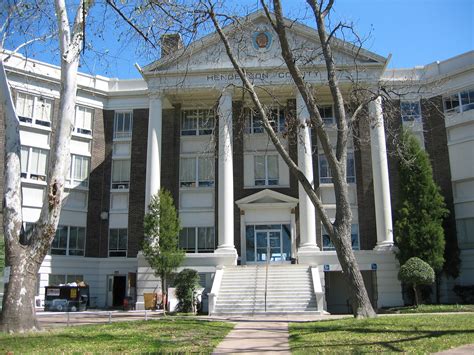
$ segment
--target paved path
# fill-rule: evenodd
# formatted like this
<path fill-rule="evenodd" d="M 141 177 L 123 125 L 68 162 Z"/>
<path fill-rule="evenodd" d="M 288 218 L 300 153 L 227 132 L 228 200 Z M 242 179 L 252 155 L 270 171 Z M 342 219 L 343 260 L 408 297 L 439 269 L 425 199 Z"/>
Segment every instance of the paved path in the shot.
<path fill-rule="evenodd" d="M 447 355 L 468 355 L 474 354 L 474 344 L 469 344 L 471 345 L 465 345 L 460 347 L 442 351 L 434 354 Z"/>
<path fill-rule="evenodd" d="M 248 354 L 268 353 L 291 354 L 288 339 L 288 322 L 283 322 L 253 321 L 249 320 L 247 321 L 240 321 L 214 351 L 213 354 L 225 354 L 229 353 Z"/>

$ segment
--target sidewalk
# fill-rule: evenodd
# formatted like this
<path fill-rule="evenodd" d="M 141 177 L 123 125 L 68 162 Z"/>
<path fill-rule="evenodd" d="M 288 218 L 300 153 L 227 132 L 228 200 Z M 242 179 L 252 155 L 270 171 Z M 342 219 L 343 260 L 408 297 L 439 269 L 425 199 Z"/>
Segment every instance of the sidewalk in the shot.
<path fill-rule="evenodd" d="M 267 353 L 267 352 L 283 354 L 291 354 L 288 339 L 288 322 L 258 321 L 247 320 L 249 321 L 239 321 L 235 327 L 218 346 L 212 354 L 224 354 L 233 353 L 244 354 Z"/>

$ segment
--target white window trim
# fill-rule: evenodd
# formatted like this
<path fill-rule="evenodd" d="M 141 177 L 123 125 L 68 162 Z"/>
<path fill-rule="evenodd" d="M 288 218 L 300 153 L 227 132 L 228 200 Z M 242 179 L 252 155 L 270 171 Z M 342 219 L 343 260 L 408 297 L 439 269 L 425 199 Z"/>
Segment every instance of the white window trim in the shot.
<path fill-rule="evenodd" d="M 40 94 L 35 94 L 27 92 L 22 91 L 18 91 L 16 96 L 15 109 L 17 105 L 20 94 L 29 96 L 33 97 L 32 117 L 23 116 L 18 115 L 21 124 L 34 126 L 42 129 L 51 130 L 51 126 L 54 109 L 54 98 Z M 51 110 L 49 120 L 44 120 L 36 118 L 36 113 L 37 101 L 41 99 L 51 101 Z"/>
<path fill-rule="evenodd" d="M 468 109 L 465 109 L 463 104 L 462 103 L 461 93 L 474 91 L 474 88 L 466 88 L 466 89 L 451 93 L 452 94 L 443 95 L 443 107 L 444 113 L 450 115 L 454 114 L 461 113 L 472 110 L 472 108 Z M 459 104 L 460 105 L 455 108 L 447 110 L 446 106 L 446 99 L 450 98 L 453 96 L 457 96 Z M 470 105 L 474 106 L 474 101 L 470 103 L 465 105 Z"/>
<path fill-rule="evenodd" d="M 78 154 L 71 154 L 70 157 L 70 168 L 68 177 L 67 182 L 67 187 L 72 188 L 77 188 L 81 189 L 88 190 L 91 167 L 91 160 L 89 156 L 86 156 Z M 86 179 L 81 181 L 73 179 L 73 178 L 75 171 L 75 161 L 76 157 L 79 157 L 83 159 L 85 158 L 88 162 L 88 170 L 87 177 Z"/>
<path fill-rule="evenodd" d="M 67 252 L 64 255 L 60 254 L 53 254 L 52 251 L 53 247 L 51 244 L 50 249 L 50 254 L 56 256 L 66 256 L 79 257 L 83 257 L 85 256 L 87 233 L 86 227 L 82 226 L 59 225 L 58 225 L 58 229 L 63 227 L 67 227 L 67 232 L 66 247 L 65 249 L 59 248 L 55 248 L 53 249 L 64 250 Z M 76 250 L 82 250 L 84 254 L 80 255 L 70 255 L 70 246 L 71 228 L 83 228 L 84 230 L 84 240 L 83 249 L 73 249 Z"/>
<path fill-rule="evenodd" d="M 330 108 L 332 113 L 331 117 L 324 117 L 321 115 L 322 120 L 325 125 L 335 125 L 335 121 L 334 106 L 333 104 L 323 104 L 318 106 L 318 110 L 319 110 L 331 107 Z M 321 113 L 320 110 L 319 112 Z"/>
<path fill-rule="evenodd" d="M 110 228 L 109 226 L 108 241 L 108 257 L 114 258 L 127 257 L 128 255 L 128 249 L 129 233 L 129 229 L 127 228 Z M 127 230 L 127 245 L 126 249 L 110 249 L 110 232 L 112 229 L 123 230 L 123 229 Z M 110 255 L 111 251 L 114 252 L 125 252 L 125 255 L 117 256 L 112 256 Z"/>
<path fill-rule="evenodd" d="M 401 118 L 403 123 L 411 123 L 416 122 L 418 123 L 422 121 L 422 117 L 421 106 L 420 100 L 401 100 L 400 103 L 400 112 Z M 403 112 L 402 105 L 404 104 L 417 104 L 419 112 L 419 114 L 410 114 L 404 115 Z"/>
<path fill-rule="evenodd" d="M 320 153 L 319 155 L 318 153 L 318 169 L 319 181 L 319 185 L 333 185 L 332 178 L 332 176 L 327 176 L 322 177 L 321 175 L 321 167 L 320 163 L 321 161 L 321 157 L 323 157 L 327 160 L 327 159 L 324 153 Z M 348 165 L 346 161 L 346 180 L 347 184 L 355 184 L 357 183 L 356 174 L 355 156 L 353 151 L 348 149 L 347 153 L 347 157 L 349 161 L 349 156 L 352 156 L 352 160 L 354 165 L 354 175 L 352 176 L 347 175 L 348 171 L 347 167 Z M 321 178 L 330 179 L 331 179 L 331 182 L 321 182 Z M 331 175 L 329 164 L 328 165 L 328 169 L 329 175 Z M 348 178 L 353 178 L 353 181 L 348 181 Z"/>
<path fill-rule="evenodd" d="M 113 191 L 121 191 L 126 192 L 124 191 L 129 191 L 130 186 L 130 170 L 129 172 L 129 179 L 118 182 L 114 182 L 113 179 L 114 166 L 115 162 L 120 161 L 129 161 L 130 163 L 130 169 L 131 171 L 131 159 L 129 158 L 119 157 L 121 158 L 113 158 L 112 161 L 110 181 L 111 181 L 110 189 Z M 117 187 L 113 188 L 115 184 Z"/>
<path fill-rule="evenodd" d="M 279 158 L 279 154 L 255 154 L 254 157 L 254 187 L 258 188 L 275 187 L 279 187 L 280 185 L 280 170 L 279 172 L 280 165 Z M 264 164 L 265 184 L 263 185 L 258 185 L 256 184 L 256 180 L 263 180 L 261 179 L 257 179 L 255 175 L 256 171 L 256 163 L 255 158 L 258 157 L 264 157 Z M 277 183 L 275 184 L 269 184 L 269 180 L 276 180 L 274 179 L 269 179 L 268 161 L 268 157 L 275 157 L 276 155 L 277 161 L 277 168 L 278 174 Z"/>
<path fill-rule="evenodd" d="M 216 248 L 216 240 L 215 227 L 213 226 L 190 226 L 188 227 L 182 227 L 185 228 L 194 229 L 194 236 L 195 244 L 194 251 L 188 251 L 188 249 L 184 249 L 187 253 L 192 254 L 213 253 Z M 212 228 L 214 232 L 214 244 L 212 250 L 210 249 L 205 249 L 206 250 L 201 252 L 199 251 L 204 249 L 200 249 L 199 248 L 199 228 Z"/>
<path fill-rule="evenodd" d="M 209 181 L 211 183 L 207 186 L 200 186 L 201 181 L 199 178 L 199 159 L 202 158 L 209 159 L 213 159 L 213 155 L 206 155 L 200 154 L 202 155 L 180 155 L 180 165 L 181 165 L 181 159 L 183 158 L 190 159 L 194 159 L 195 174 L 195 178 L 194 182 L 182 182 L 181 177 L 181 166 L 180 166 L 179 177 L 179 185 L 180 189 L 214 189 L 215 185 L 215 177 L 214 175 L 212 180 L 203 180 L 202 182 Z M 193 186 L 182 186 L 181 183 L 190 183 L 195 185 Z M 215 173 L 213 171 L 213 176 Z M 215 166 L 214 167 L 215 170 Z"/>
<path fill-rule="evenodd" d="M 336 250 L 334 246 L 326 247 L 324 245 L 324 235 L 328 235 L 325 232 L 325 227 L 321 223 L 321 236 L 322 250 L 325 251 L 334 251 Z M 360 239 L 359 224 L 357 223 L 352 223 L 351 226 L 351 247 L 352 245 L 352 227 L 354 226 L 356 227 L 357 237 L 357 248 L 352 248 L 352 250 L 356 250 L 357 251 L 361 250 L 360 247 Z M 330 242 L 332 245 L 331 241 Z"/>
<path fill-rule="evenodd" d="M 247 107 L 246 110 L 248 114 L 245 118 L 245 130 L 244 130 L 246 134 L 256 135 L 265 134 L 265 129 L 263 125 L 263 121 L 260 120 L 262 123 L 260 127 L 254 127 L 255 121 L 255 115 L 260 115 L 254 109 Z M 278 133 L 282 133 L 286 131 L 285 120 L 283 121 L 283 125 L 280 121 L 280 115 L 281 111 L 285 112 L 286 108 L 282 106 L 271 106 L 266 108 L 267 112 L 270 113 L 274 110 L 277 110 L 277 120 L 275 121 L 271 119 L 271 115 L 269 118 L 270 123 L 275 122 L 273 126 L 274 131 L 278 134 Z M 261 129 L 261 132 L 255 132 L 256 129 Z"/>
<path fill-rule="evenodd" d="M 210 136 L 214 130 L 216 119 L 216 112 L 212 109 L 198 109 L 190 108 L 188 109 L 182 109 L 181 111 L 180 132 L 180 136 L 183 137 Z M 197 116 L 191 119 L 196 120 L 196 129 L 183 129 L 183 122 L 186 114 L 192 111 L 197 111 Z M 201 127 L 201 121 L 200 123 L 201 114 L 208 120 L 212 120 L 212 128 L 205 127 Z M 183 132 L 195 132 L 195 134 L 183 134 Z M 200 131 L 210 131 L 209 133 Z"/>
<path fill-rule="evenodd" d="M 29 182 L 42 183 L 40 184 L 46 183 L 47 176 L 48 172 L 49 158 L 49 150 L 44 148 L 35 147 L 22 145 L 21 148 L 27 148 L 28 150 L 28 158 L 26 170 L 26 173 L 21 172 L 21 178 Z M 43 175 L 37 174 L 33 174 L 31 171 L 31 159 L 32 151 L 33 149 L 37 149 L 47 152 L 46 157 L 45 174 Z M 37 177 L 36 179 L 31 177 L 33 176 Z M 22 176 L 25 175 L 27 176 Z"/>
<path fill-rule="evenodd" d="M 93 134 L 94 117 L 95 111 L 94 109 L 83 105 L 76 105 L 75 111 L 74 126 L 74 134 L 80 136 L 80 137 L 84 137 L 91 138 Z M 86 111 L 90 111 L 92 112 L 91 119 L 91 125 L 90 129 L 85 129 L 87 128 L 77 126 L 76 123 L 77 115 L 79 108 L 85 109 Z M 115 126 L 115 118 L 114 120 L 114 128 Z"/>
<path fill-rule="evenodd" d="M 124 140 L 125 141 L 131 140 L 132 136 L 133 128 L 133 111 L 128 110 L 124 111 L 115 111 L 114 115 L 113 136 L 113 140 L 116 141 Z M 119 132 L 117 132 L 117 128 L 118 122 L 117 116 L 120 114 L 130 114 L 130 131 L 128 132 L 123 131 Z"/>

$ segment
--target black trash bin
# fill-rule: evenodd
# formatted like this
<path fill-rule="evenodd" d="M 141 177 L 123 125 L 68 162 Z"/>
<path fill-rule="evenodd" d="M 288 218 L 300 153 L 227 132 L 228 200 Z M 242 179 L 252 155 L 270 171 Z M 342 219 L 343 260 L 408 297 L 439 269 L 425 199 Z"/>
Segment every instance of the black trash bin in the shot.
<path fill-rule="evenodd" d="M 44 311 L 66 311 L 73 312 L 86 310 L 89 305 L 89 286 L 82 286 L 63 285 L 59 286 L 45 286 L 45 304 Z"/>

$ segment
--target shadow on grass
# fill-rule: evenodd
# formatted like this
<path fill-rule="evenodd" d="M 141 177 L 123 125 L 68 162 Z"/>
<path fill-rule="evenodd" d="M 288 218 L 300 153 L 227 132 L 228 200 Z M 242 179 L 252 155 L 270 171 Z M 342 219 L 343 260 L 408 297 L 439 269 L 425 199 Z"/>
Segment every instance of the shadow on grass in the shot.
<path fill-rule="evenodd" d="M 326 327 L 322 326 L 306 327 L 302 327 L 294 326 L 289 338 L 292 345 L 292 350 L 315 348 L 332 348 L 337 352 L 337 348 L 350 347 L 378 346 L 382 347 L 387 351 L 405 352 L 407 350 L 402 346 L 410 342 L 426 339 L 433 339 L 448 336 L 474 334 L 474 329 L 452 330 L 434 330 L 412 329 L 384 329 L 384 323 L 376 323 L 372 324 L 382 329 L 375 329 L 364 327 L 349 327 L 347 325 L 335 325 Z M 351 341 L 334 341 L 330 342 L 314 341 L 309 341 L 306 337 L 321 333 L 332 333 L 334 332 L 344 332 Z M 399 339 L 376 341 L 367 341 L 366 336 L 377 334 L 382 337 L 388 333 L 404 335 Z M 352 338 L 357 338 L 361 339 L 360 341 L 352 340 Z M 308 346 L 308 343 L 313 343 L 313 345 Z M 318 322 L 321 324 L 326 322 Z"/>

